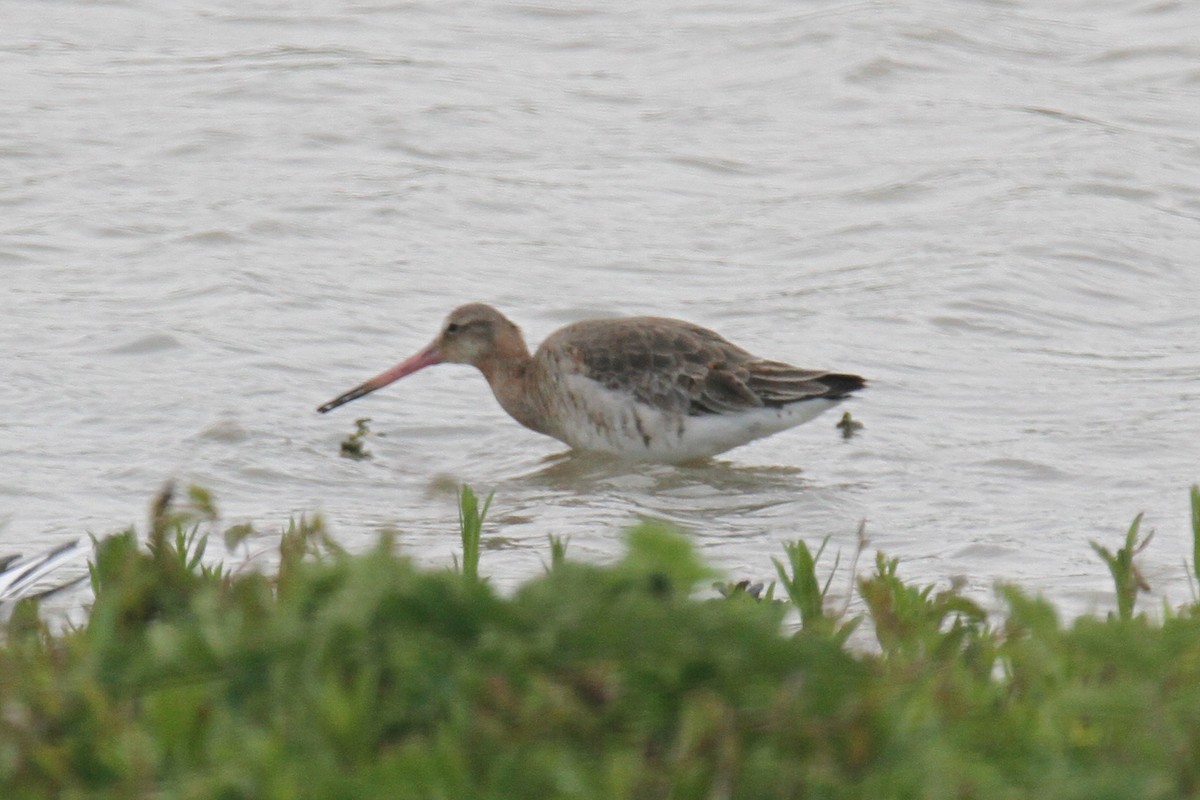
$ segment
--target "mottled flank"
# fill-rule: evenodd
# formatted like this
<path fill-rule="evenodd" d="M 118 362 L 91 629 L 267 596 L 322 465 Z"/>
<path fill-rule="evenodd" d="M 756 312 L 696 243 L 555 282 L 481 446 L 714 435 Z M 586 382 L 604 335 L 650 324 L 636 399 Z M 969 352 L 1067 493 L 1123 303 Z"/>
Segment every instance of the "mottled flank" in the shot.
<path fill-rule="evenodd" d="M 805 422 L 866 385 L 858 375 L 798 368 L 785 363 L 759 358 L 703 327 L 670 318 L 638 317 L 587 321 L 566 326 L 547 338 L 532 357 L 517 326 L 489 305 L 469 304 L 452 311 L 437 338 L 417 355 L 320 407 L 322 413 L 362 396 L 428 365 L 445 362 L 473 364 L 483 372 L 503 408 L 519 423 L 580 449 L 604 451 L 625 457 L 672 462 L 706 457 Z"/>

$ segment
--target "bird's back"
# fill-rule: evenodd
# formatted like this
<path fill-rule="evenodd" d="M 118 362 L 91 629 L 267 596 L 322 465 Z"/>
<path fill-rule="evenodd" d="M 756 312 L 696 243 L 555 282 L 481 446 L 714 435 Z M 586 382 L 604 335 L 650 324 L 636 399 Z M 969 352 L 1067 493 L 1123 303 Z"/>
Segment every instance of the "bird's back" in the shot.
<path fill-rule="evenodd" d="M 759 358 L 708 329 L 684 321 L 658 317 L 634 317 L 585 321 L 566 326 L 545 340 L 534 358 L 556 361 L 610 390 L 630 394 L 639 401 L 667 411 L 695 416 L 730 413 L 754 408 L 777 407 L 813 398 L 839 399 L 865 386 L 862 378 L 855 375 L 800 368 L 781 362 Z"/>

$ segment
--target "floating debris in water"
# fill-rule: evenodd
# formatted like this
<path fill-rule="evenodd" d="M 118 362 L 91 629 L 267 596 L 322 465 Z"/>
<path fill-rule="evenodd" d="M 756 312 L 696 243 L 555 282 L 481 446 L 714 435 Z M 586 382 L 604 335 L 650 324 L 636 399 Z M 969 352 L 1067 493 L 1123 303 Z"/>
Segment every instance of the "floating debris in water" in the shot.
<path fill-rule="evenodd" d="M 371 418 L 357 418 L 355 422 L 356 430 L 340 443 L 340 454 L 345 457 L 357 460 L 370 459 L 372 456 L 365 446 L 364 439 L 371 434 L 368 424 Z"/>
<path fill-rule="evenodd" d="M 864 427 L 863 423 L 852 418 L 851 414 L 848 410 L 843 415 L 836 427 L 842 431 L 842 435 L 844 439 L 849 439 L 853 437 L 855 433 Z"/>
<path fill-rule="evenodd" d="M 746 578 L 735 583 L 723 582 L 717 582 L 712 585 L 723 598 L 730 599 L 741 596 L 748 597 L 756 601 L 773 601 L 774 585 L 768 588 L 761 582 L 750 583 Z M 765 588 L 767 589 L 764 595 Z"/>
<path fill-rule="evenodd" d="M 516 538 L 498 535 L 494 535 L 482 540 L 481 544 L 484 550 L 493 550 L 510 549 L 518 547 L 519 543 Z"/>

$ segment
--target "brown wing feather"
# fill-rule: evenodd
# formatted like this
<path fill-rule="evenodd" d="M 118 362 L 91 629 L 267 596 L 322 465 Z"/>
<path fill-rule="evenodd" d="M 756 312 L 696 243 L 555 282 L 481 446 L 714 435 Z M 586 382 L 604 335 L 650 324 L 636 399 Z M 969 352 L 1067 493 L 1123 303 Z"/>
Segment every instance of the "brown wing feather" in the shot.
<path fill-rule="evenodd" d="M 579 373 L 613 390 L 628 392 L 640 401 L 671 413 L 685 413 L 689 415 L 724 414 L 766 406 L 779 406 L 815 397 L 840 397 L 863 386 L 861 377 L 795 368 L 783 363 L 759 359 L 708 329 L 682 321 L 651 317 L 589 321 L 567 326 L 547 339 L 539 350 L 565 355 L 577 367 Z"/>
<path fill-rule="evenodd" d="M 768 361 L 758 361 L 750 366 L 749 388 L 768 405 L 782 405 L 807 399 L 818 398 L 838 399 L 864 387 L 865 381 L 860 376 L 849 374 L 797 368 L 782 362 Z"/>

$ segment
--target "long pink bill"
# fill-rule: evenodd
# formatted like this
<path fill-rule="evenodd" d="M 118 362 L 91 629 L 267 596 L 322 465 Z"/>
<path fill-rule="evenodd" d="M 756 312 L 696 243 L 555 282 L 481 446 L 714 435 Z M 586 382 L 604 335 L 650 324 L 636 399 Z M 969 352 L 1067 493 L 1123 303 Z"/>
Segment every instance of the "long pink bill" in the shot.
<path fill-rule="evenodd" d="M 435 344 L 432 344 L 403 362 L 376 376 L 317 408 L 318 413 L 326 413 L 344 404 L 362 397 L 393 382 L 424 368 L 442 362 L 442 357 Z"/>

